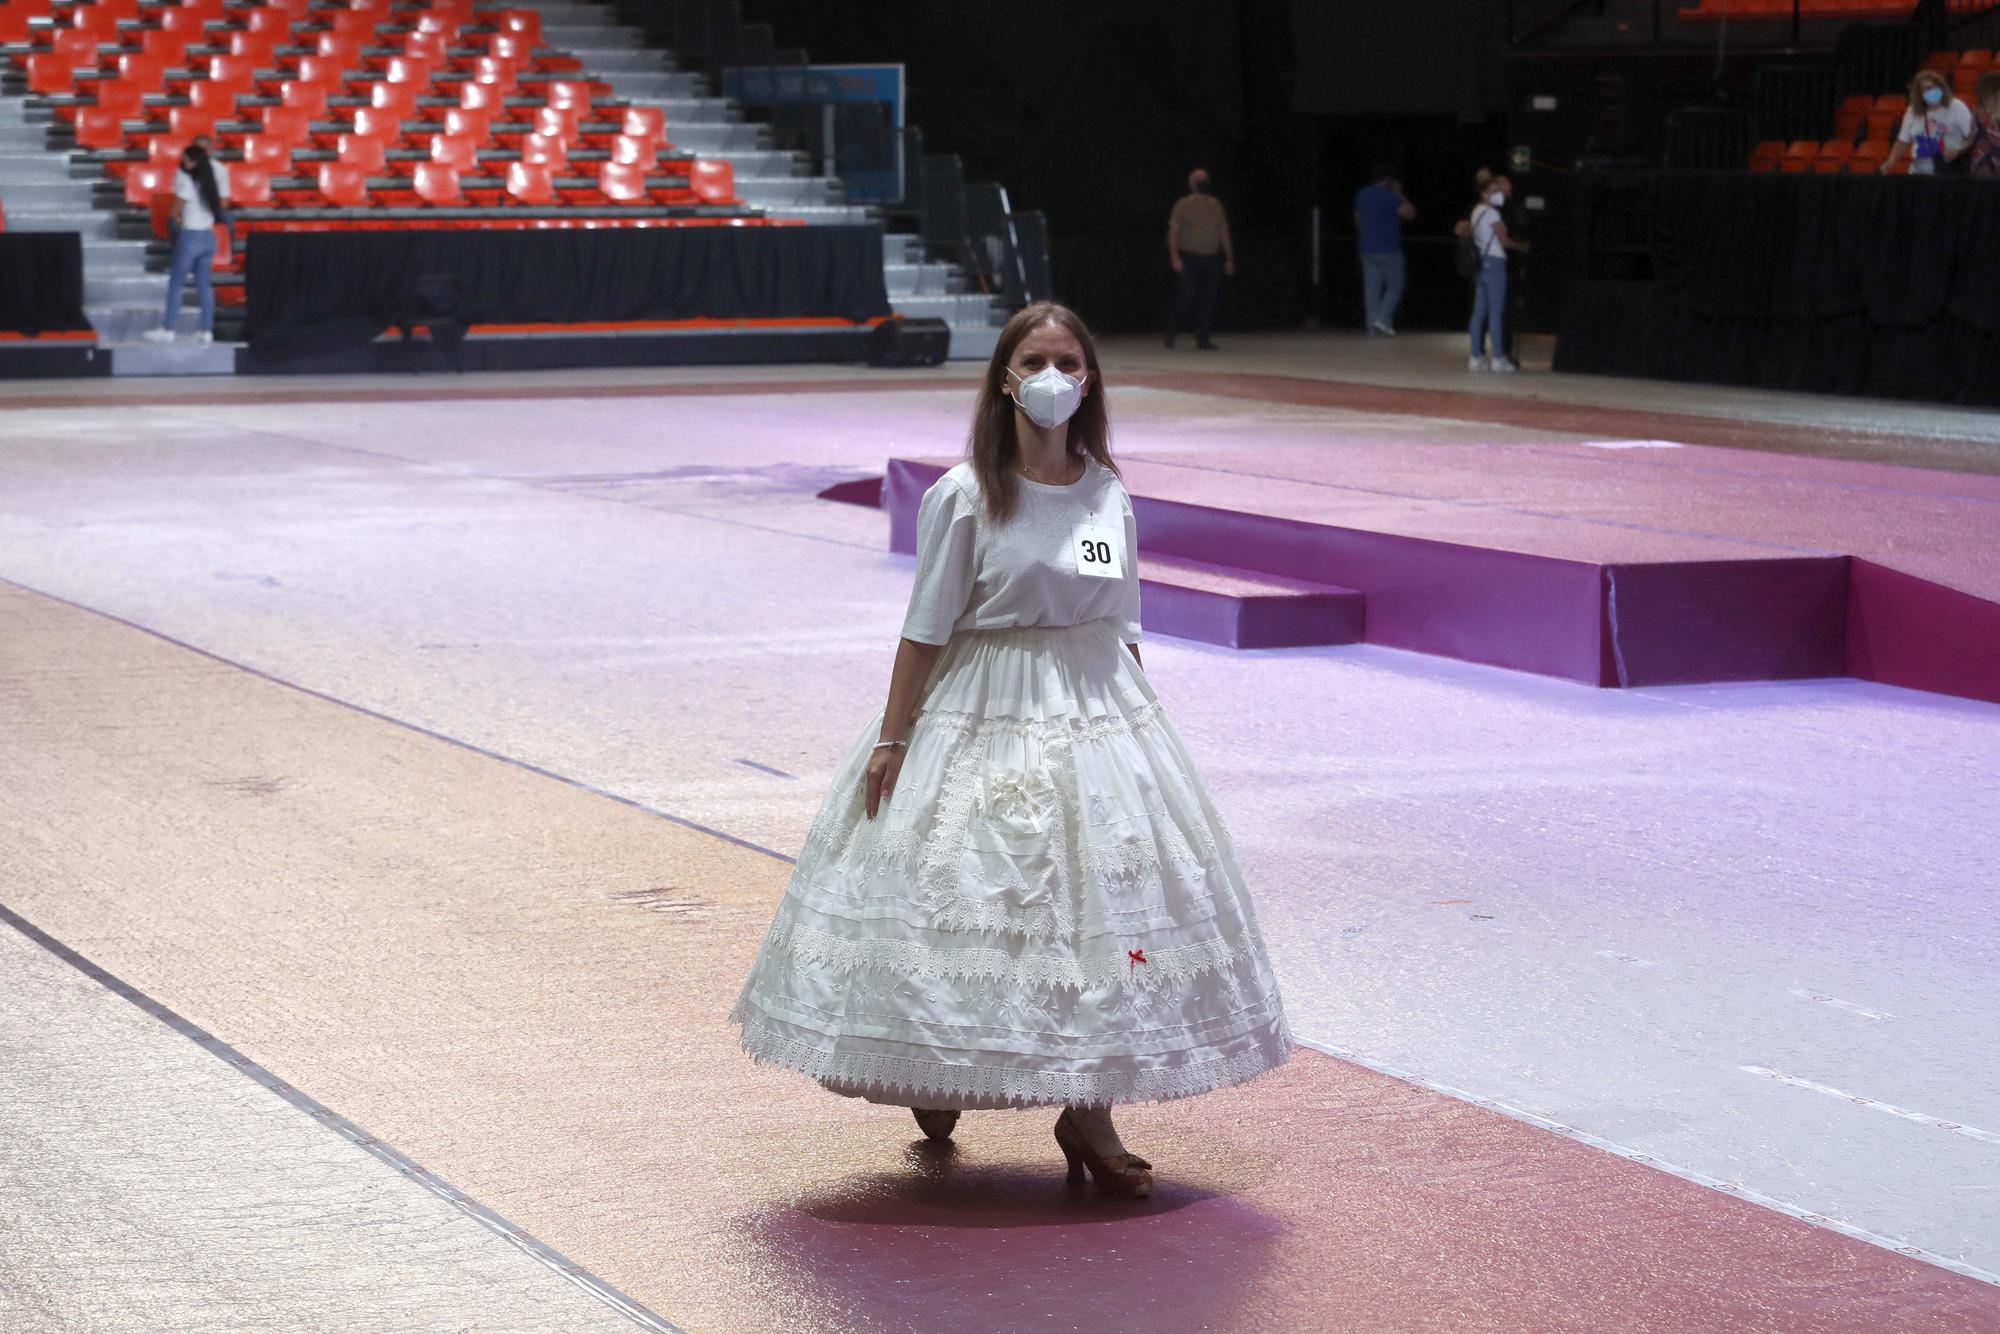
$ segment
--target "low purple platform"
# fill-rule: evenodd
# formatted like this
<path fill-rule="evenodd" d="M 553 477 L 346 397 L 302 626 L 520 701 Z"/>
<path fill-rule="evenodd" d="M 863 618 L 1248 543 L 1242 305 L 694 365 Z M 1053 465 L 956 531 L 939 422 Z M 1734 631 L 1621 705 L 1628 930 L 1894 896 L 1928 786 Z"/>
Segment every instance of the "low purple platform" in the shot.
<path fill-rule="evenodd" d="M 1293 478 L 1248 478 L 1236 509 L 1158 494 L 1165 489 L 1216 495 L 1218 478 L 1193 464 L 1128 458 L 1125 465 L 1141 536 L 1145 623 L 1157 632 L 1242 648 L 1364 641 L 1608 687 L 1854 675 L 1978 698 L 2000 699 L 2000 607 L 1986 600 L 1842 554 L 1725 535 L 1611 525 L 1579 532 L 1560 516 L 1505 510 L 1490 545 L 1296 518 L 1268 511 L 1293 501 Z M 916 507 L 925 489 L 951 465 L 944 459 L 893 459 L 878 494 L 891 519 L 891 550 L 913 553 Z M 1663 559 L 1587 558 L 1569 552 L 1594 544 L 1611 554 L 1659 549 Z M 867 503 L 863 484 L 844 484 L 842 498 Z M 1558 554 L 1517 549 L 1541 536 Z"/>

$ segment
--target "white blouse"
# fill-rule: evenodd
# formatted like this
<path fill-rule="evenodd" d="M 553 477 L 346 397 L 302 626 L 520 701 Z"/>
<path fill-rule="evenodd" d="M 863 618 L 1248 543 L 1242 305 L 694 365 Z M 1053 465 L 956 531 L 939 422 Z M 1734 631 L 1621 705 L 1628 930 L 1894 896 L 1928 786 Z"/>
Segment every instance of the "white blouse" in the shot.
<path fill-rule="evenodd" d="M 926 491 L 918 509 L 916 578 L 902 632 L 903 638 L 944 645 L 955 631 L 1034 626 L 1069 626 L 1111 617 L 1123 643 L 1141 643 L 1136 522 L 1129 497 L 1116 475 L 1087 456 L 1083 477 L 1067 487 L 1019 478 L 1019 504 L 1013 519 L 997 527 L 988 519 L 979 480 L 969 460 L 952 468 Z M 1078 543 L 1094 540 L 1084 527 L 1122 541 L 1117 578 L 1079 572 Z"/>

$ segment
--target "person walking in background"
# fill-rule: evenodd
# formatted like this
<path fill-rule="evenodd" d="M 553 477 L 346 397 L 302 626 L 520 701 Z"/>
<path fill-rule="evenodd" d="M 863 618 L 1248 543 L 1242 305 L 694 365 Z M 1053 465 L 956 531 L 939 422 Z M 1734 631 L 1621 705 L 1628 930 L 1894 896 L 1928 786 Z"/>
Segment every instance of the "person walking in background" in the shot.
<path fill-rule="evenodd" d="M 1416 210 L 1404 195 L 1393 164 L 1377 164 L 1370 184 L 1357 191 L 1354 208 L 1363 286 L 1366 327 L 1369 336 L 1395 337 L 1394 319 L 1404 288 L 1406 274 L 1401 235 L 1402 224 L 1415 217 Z"/>
<path fill-rule="evenodd" d="M 1890 153 L 1877 170 L 1887 174 L 1904 157 L 1913 155 L 1909 170 L 1910 174 L 1933 174 L 1953 170 L 1974 132 L 1972 109 L 1954 96 L 1949 81 L 1936 71 L 1924 68 L 1912 79 L 1908 89 L 1908 106 Z"/>
<path fill-rule="evenodd" d="M 1165 347 L 1174 348 L 1179 330 L 1192 327 L 1199 350 L 1217 350 L 1209 337 L 1222 276 L 1235 274 L 1226 210 L 1211 192 L 1207 170 L 1198 167 L 1189 174 L 1189 193 L 1176 202 L 1170 214 L 1166 237 L 1171 267 L 1177 275 L 1176 291 L 1165 337 Z"/>
<path fill-rule="evenodd" d="M 1507 288 L 1507 258 L 1509 251 L 1525 251 L 1528 244 L 1512 239 L 1500 213 L 1512 191 L 1510 178 L 1496 173 L 1486 186 L 1487 193 L 1474 209 L 1469 222 L 1471 244 L 1479 262 L 1474 280 L 1474 303 L 1469 329 L 1470 345 L 1469 370 L 1511 373 L 1519 368 L 1506 356 L 1503 325 Z"/>
<path fill-rule="evenodd" d="M 216 247 L 214 228 L 225 213 L 228 184 L 227 170 L 197 143 L 184 150 L 174 181 L 171 220 L 178 230 L 174 237 L 162 327 L 145 332 L 148 342 L 173 343 L 184 282 L 192 275 L 200 301 L 200 328 L 194 340 L 203 345 L 213 342 L 214 304 L 212 270 Z"/>

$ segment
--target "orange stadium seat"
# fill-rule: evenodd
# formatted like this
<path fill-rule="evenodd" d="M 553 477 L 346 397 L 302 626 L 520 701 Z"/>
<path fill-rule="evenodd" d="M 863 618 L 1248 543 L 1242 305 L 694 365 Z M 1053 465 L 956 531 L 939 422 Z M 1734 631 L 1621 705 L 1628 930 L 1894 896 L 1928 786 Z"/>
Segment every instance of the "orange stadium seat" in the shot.
<path fill-rule="evenodd" d="M 1853 141 L 1836 139 L 1825 142 L 1814 161 L 1813 170 L 1819 174 L 1836 174 L 1844 170 L 1854 151 Z"/>

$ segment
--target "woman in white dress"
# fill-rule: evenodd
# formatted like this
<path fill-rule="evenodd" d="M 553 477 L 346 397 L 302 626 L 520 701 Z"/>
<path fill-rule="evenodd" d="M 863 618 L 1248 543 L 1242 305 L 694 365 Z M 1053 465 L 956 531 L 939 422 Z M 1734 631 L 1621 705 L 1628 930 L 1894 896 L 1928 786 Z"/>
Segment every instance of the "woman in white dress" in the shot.
<path fill-rule="evenodd" d="M 1061 1105 L 1054 1132 L 1076 1183 L 1086 1167 L 1104 1193 L 1136 1198 L 1152 1191 L 1151 1163 L 1126 1150 L 1111 1122 L 1111 1105 L 1182 1097 L 1245 1081 L 1287 1060 L 1291 1040 L 1280 996 L 1227 829 L 1141 667 L 1136 521 L 1109 450 L 1105 393 L 1089 331 L 1067 307 L 1044 301 L 1020 311 L 1001 333 L 975 412 L 967 458 L 926 491 L 918 510 L 917 571 L 885 705 L 845 754 L 731 1016 L 751 1056 L 811 1075 L 834 1092 L 912 1109 L 927 1136 L 948 1139 L 962 1110 Z"/>

